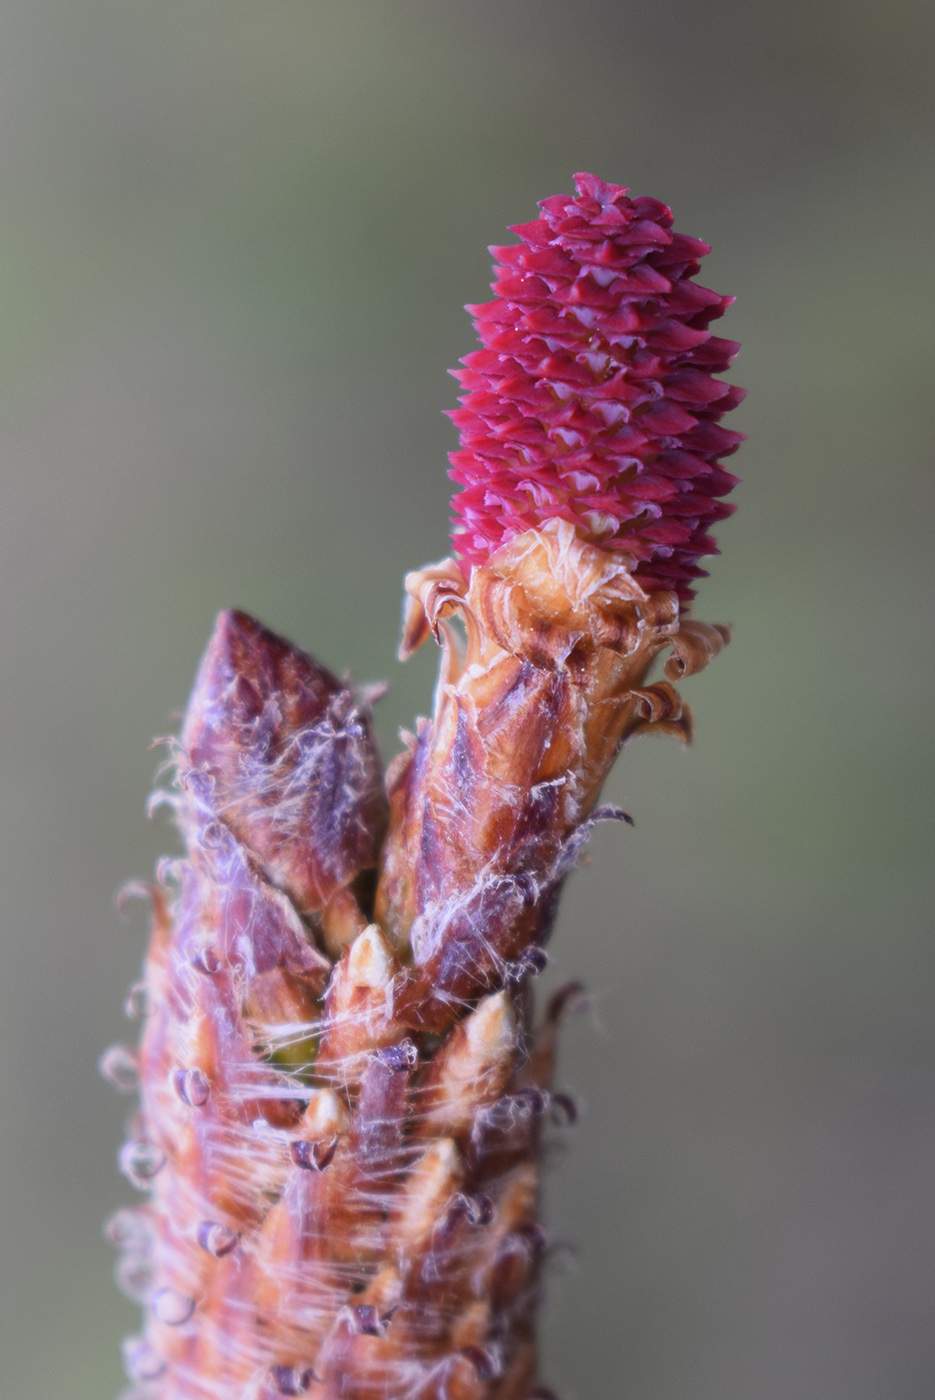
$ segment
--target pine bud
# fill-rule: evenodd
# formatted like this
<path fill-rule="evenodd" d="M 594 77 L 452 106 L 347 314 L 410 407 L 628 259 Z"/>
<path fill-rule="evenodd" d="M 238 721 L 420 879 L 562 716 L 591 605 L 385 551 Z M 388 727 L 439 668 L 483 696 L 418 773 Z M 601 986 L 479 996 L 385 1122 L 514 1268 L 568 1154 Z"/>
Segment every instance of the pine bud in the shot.
<path fill-rule="evenodd" d="M 691 737 L 691 717 L 674 686 L 721 651 L 729 630 L 686 618 L 681 608 L 732 480 L 717 463 L 739 440 L 716 423 L 738 395 L 710 377 L 735 351 L 706 330 L 728 302 L 691 281 L 705 246 L 673 234 L 668 209 L 582 175 L 576 200 L 545 200 L 542 220 L 518 228 L 522 243 L 502 250 L 497 301 L 477 311 L 485 349 L 464 361 L 463 451 L 454 455 L 461 555 L 408 575 L 403 656 L 434 634 L 442 649 L 434 711 L 384 780 L 366 709 L 320 664 L 242 613 L 222 613 L 200 669 L 177 751 L 174 811 L 188 854 L 163 868 L 147 964 L 127 1008 L 144 1019 L 140 1052 L 115 1046 L 102 1057 L 102 1072 L 123 1092 L 140 1085 L 140 1106 L 118 1160 L 129 1182 L 152 1197 L 144 1210 L 118 1212 L 107 1231 L 122 1253 L 117 1284 L 147 1309 L 144 1331 L 123 1345 L 127 1374 L 148 1400 L 528 1400 L 551 1393 L 537 1381 L 535 1328 L 547 1238 L 537 1218 L 542 1139 L 575 1119 L 575 1101 L 551 1088 L 558 1018 L 582 989 L 566 986 L 537 1025 L 531 980 L 541 970 L 561 888 L 597 820 L 631 820 L 598 796 L 620 746 L 646 729 Z M 649 672 L 664 650 L 663 679 Z"/>

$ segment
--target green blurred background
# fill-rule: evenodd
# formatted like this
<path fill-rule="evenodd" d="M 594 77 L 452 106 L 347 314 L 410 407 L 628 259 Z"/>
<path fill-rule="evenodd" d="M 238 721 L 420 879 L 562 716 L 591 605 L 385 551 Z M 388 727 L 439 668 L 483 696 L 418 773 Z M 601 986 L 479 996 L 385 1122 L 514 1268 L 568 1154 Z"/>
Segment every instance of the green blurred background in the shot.
<path fill-rule="evenodd" d="M 108 1400 L 122 1388 L 117 1340 L 135 1326 L 136 1309 L 115 1292 L 100 1219 L 131 1192 L 114 1167 L 126 1105 L 96 1078 L 98 1053 L 128 1030 L 120 1009 L 145 947 L 143 912 L 119 921 L 112 892 L 176 845 L 170 829 L 142 815 L 157 758 L 147 745 L 175 724 L 217 608 L 240 605 L 358 679 L 392 681 L 378 716 L 384 748 L 429 700 L 434 657 L 394 662 L 402 573 L 446 550 L 452 364 L 475 343 L 462 303 L 486 298 L 490 244 L 584 168 L 672 204 L 678 228 L 715 244 L 702 281 L 738 296 L 723 331 L 745 343 L 734 376 L 751 394 L 731 425 L 747 430 L 737 517 L 727 524 L 697 614 L 735 623 L 735 644 L 685 690 L 699 721 L 693 750 L 649 739 L 627 751 L 609 787 L 639 825 L 601 830 L 569 891 L 549 977 L 582 976 L 596 992 L 594 1013 L 567 1026 L 560 1080 L 584 1096 L 585 1117 L 548 1182 L 549 1223 L 579 1247 L 575 1266 L 555 1268 L 545 1328 L 546 1373 L 565 1400 L 924 1400 L 935 1394 L 935 1033 L 932 1021 L 932 481 L 929 440 L 935 202 L 931 179 L 935 10 L 927 0 L 564 0 L 4 0 L 0 6 L 0 302 L 2 727 L 0 1077 L 0 1395 L 15 1400 Z"/>

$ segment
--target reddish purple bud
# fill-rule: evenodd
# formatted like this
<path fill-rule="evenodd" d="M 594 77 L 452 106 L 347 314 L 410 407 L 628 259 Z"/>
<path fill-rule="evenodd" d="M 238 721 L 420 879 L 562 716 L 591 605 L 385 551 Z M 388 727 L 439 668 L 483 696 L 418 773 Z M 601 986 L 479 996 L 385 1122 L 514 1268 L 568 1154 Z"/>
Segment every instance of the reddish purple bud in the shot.
<path fill-rule="evenodd" d="M 655 199 L 629 199 L 625 189 L 579 173 L 576 198 L 560 196 L 541 201 L 542 218 L 513 228 L 521 243 L 490 249 L 497 258 L 494 302 L 470 307 L 483 348 L 463 358 L 461 408 L 449 414 L 460 431 L 461 449 L 451 454 L 451 477 L 465 489 L 453 499 L 458 518 L 453 543 L 468 566 L 479 564 L 509 538 L 554 519 L 570 520 L 588 540 L 635 556 L 637 578 L 646 590 L 672 589 L 684 600 L 691 599 L 700 556 L 717 551 L 708 529 L 733 511 L 721 498 L 737 483 L 718 461 L 736 449 L 744 435 L 717 427 L 721 415 L 741 401 L 743 392 L 712 376 L 726 369 L 739 347 L 710 333 L 708 327 L 732 302 L 692 281 L 709 245 L 673 232 L 671 211 Z"/>

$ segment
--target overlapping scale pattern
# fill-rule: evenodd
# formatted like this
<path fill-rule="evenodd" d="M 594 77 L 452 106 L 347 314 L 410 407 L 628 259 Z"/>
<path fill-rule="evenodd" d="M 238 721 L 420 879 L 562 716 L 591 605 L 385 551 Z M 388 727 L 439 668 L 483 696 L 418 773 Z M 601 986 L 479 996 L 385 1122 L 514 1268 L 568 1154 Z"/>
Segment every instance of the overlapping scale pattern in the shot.
<path fill-rule="evenodd" d="M 455 498 L 454 544 L 465 564 L 478 565 L 509 538 L 555 518 L 567 520 L 589 541 L 634 555 L 638 582 L 647 590 L 668 589 L 689 601 L 702 556 L 718 552 L 709 528 L 735 509 L 722 499 L 738 481 L 720 463 L 745 437 L 718 422 L 745 394 L 715 377 L 728 367 L 739 346 L 712 334 L 708 327 L 733 301 L 693 281 L 709 245 L 673 231 L 671 210 L 652 198 L 629 198 L 626 190 L 585 173 L 576 175 L 577 197 L 557 196 L 541 201 L 541 218 L 512 228 L 520 243 L 490 249 L 497 259 L 494 301 L 470 307 L 483 348 L 466 356 L 456 374 L 465 392 L 451 417 L 460 431 L 461 449 L 450 454 L 451 477 L 464 488 Z"/>

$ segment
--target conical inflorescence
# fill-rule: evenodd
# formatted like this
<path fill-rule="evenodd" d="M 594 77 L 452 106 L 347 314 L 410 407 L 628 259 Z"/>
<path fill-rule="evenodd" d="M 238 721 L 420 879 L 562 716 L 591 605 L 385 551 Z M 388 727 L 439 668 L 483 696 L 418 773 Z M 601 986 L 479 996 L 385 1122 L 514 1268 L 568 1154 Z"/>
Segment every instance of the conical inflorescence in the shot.
<path fill-rule="evenodd" d="M 738 481 L 721 466 L 721 458 L 735 451 L 744 435 L 723 428 L 718 420 L 743 399 L 743 391 L 714 377 L 728 367 L 739 346 L 707 329 L 733 301 L 693 281 L 709 245 L 673 231 L 671 210 L 653 198 L 629 198 L 625 188 L 579 173 L 576 199 L 560 195 L 541 201 L 541 218 L 512 228 L 522 242 L 490 250 L 497 259 L 494 301 L 469 307 L 484 348 L 466 356 L 456 374 L 464 390 L 461 408 L 449 414 L 461 433 L 461 449 L 450 454 L 452 478 L 465 488 L 455 498 L 455 546 L 465 564 L 475 566 L 508 539 L 553 519 L 568 520 L 586 540 L 633 556 L 636 578 L 647 591 L 672 590 L 688 602 L 702 555 L 718 552 L 709 528 L 734 510 L 722 499 Z"/>

